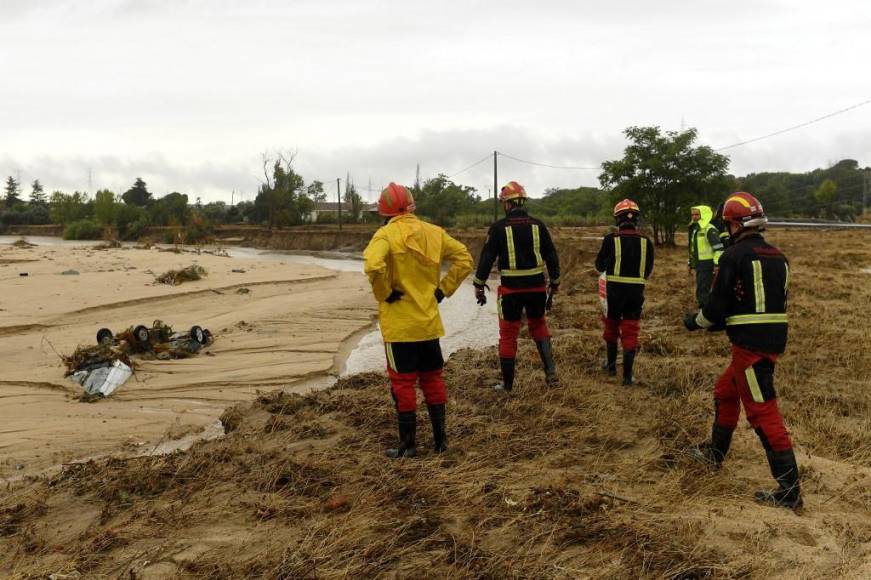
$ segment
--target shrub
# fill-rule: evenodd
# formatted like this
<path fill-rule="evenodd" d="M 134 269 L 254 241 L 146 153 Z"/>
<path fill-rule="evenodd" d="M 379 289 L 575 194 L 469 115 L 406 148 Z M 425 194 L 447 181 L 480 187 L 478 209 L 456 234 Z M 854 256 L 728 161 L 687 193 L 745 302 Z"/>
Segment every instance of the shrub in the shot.
<path fill-rule="evenodd" d="M 79 220 L 67 225 L 62 236 L 66 240 L 94 240 L 101 239 L 103 231 L 101 227 L 91 220 Z"/>

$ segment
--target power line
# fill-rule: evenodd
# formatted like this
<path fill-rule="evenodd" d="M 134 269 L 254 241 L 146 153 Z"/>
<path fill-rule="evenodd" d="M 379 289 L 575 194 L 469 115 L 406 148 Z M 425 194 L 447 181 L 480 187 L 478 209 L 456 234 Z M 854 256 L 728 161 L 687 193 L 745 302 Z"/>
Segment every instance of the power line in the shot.
<path fill-rule="evenodd" d="M 453 174 L 447 176 L 448 179 L 452 179 L 452 178 L 473 168 L 490 159 L 491 159 L 492 154 L 488 154 L 478 161 Z"/>
<path fill-rule="evenodd" d="M 574 170 L 597 170 L 601 169 L 601 166 L 590 167 L 574 166 L 561 166 L 538 162 L 530 161 L 518 158 L 502 152 L 498 152 L 498 155 L 511 159 L 515 161 L 527 164 L 555 169 Z"/>
<path fill-rule="evenodd" d="M 783 129 L 761 136 L 753 138 L 716 149 L 716 151 L 722 151 L 762 140 L 789 132 L 821 121 L 847 112 L 871 103 L 871 98 L 867 100 L 808 121 Z"/>

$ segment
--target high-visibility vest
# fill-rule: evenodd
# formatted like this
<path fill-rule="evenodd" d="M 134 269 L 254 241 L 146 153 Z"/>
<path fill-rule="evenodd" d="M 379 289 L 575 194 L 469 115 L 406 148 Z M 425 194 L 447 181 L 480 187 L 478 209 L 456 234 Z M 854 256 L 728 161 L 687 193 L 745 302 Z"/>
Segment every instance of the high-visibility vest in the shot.
<path fill-rule="evenodd" d="M 709 260 L 714 260 L 716 263 L 722 250 L 715 252 L 708 240 L 708 233 L 712 230 L 719 236 L 719 230 L 711 224 L 707 224 L 704 228 L 700 227 L 693 230 L 690 241 L 691 247 L 696 249 L 697 257 L 698 261 Z"/>

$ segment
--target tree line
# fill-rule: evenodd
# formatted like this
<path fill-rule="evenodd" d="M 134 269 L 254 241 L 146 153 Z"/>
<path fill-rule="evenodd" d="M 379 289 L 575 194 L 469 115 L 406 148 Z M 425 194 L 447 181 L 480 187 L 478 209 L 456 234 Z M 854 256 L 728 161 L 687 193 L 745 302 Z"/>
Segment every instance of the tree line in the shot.
<path fill-rule="evenodd" d="M 529 211 L 557 225 L 579 225 L 610 222 L 611 207 L 625 196 L 633 199 L 641 205 L 645 221 L 652 229 L 657 243 L 674 244 L 675 232 L 688 224 L 690 207 L 703 203 L 715 206 L 731 191 L 750 191 L 762 201 L 769 215 L 782 218 L 815 217 L 851 221 L 862 212 L 864 188 L 871 186 L 871 168 L 861 168 L 856 160 L 844 159 L 829 167 L 802 173 L 766 172 L 737 177 L 728 173 L 730 158 L 696 142 L 698 135 L 696 129 L 665 131 L 655 127 L 629 127 L 623 132 L 629 142 L 621 158 L 604 162 L 598 179 L 601 187 L 551 188 L 529 202 Z M 185 238 L 192 242 L 208 235 L 215 225 L 247 223 L 273 228 L 316 222 L 335 223 L 336 212 L 316 212 L 317 205 L 330 199 L 322 182 L 315 180 L 308 183 L 295 171 L 293 154 L 263 155 L 263 176 L 254 201 L 228 205 L 223 202 L 202 203 L 176 191 L 156 199 L 141 178 L 137 178 L 130 189 L 119 195 L 105 189 L 96 192 L 93 197 L 81 192 L 47 194 L 39 180 L 32 182 L 28 201 L 22 199 L 22 186 L 11 176 L 6 179 L 4 199 L 0 207 L 0 227 L 21 224 L 63 224 L 65 237 L 78 239 L 108 237 L 129 240 L 137 239 L 148 226 L 174 226 L 185 229 Z M 492 199 L 482 198 L 474 187 L 454 182 L 448 176 L 442 174 L 411 186 L 419 216 L 443 226 L 485 226 L 493 220 L 494 206 Z M 355 223 L 380 220 L 358 193 L 353 181 L 347 175 L 343 191 L 343 221 Z"/>

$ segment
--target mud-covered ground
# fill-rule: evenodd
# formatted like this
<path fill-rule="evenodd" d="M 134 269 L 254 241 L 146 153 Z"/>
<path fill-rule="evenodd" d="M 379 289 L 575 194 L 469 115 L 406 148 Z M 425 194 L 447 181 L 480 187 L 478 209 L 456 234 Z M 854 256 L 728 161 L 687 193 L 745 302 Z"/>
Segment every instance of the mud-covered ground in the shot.
<path fill-rule="evenodd" d="M 868 578 L 871 574 L 871 407 L 868 311 L 871 301 L 871 236 L 865 233 L 772 231 L 770 237 L 792 260 L 791 338 L 776 375 L 783 411 L 796 443 L 807 507 L 797 512 L 755 504 L 751 492 L 772 483 L 755 433 L 743 424 L 724 469 L 714 474 L 681 458 L 681 449 L 706 437 L 712 416 L 711 389 L 729 354 L 725 336 L 684 332 L 680 320 L 691 304 L 692 285 L 683 250 L 660 251 L 648 294 L 635 388 L 625 388 L 599 374 L 602 353 L 592 257 L 599 244 L 587 230 L 562 230 L 558 240 L 568 274 L 552 322 L 561 386 L 547 390 L 530 340 L 521 346 L 518 385 L 509 398 L 487 388 L 499 378 L 495 348 L 459 351 L 448 361 L 450 452 L 439 456 L 426 451 L 431 438 L 425 410 L 419 414 L 419 459 L 386 461 L 382 450 L 395 441 L 395 422 L 384 375 L 366 374 L 344 379 L 330 390 L 304 396 L 271 392 L 227 410 L 221 418 L 228 435 L 171 455 L 133 459 L 105 459 L 69 467 L 52 477 L 14 484 L 0 495 L 0 575 L 24 578 L 60 574 L 137 578 L 463 577 L 474 578 L 681 577 Z"/>
<path fill-rule="evenodd" d="M 140 453 L 212 427 L 227 405 L 252 400 L 258 388 L 281 388 L 332 370 L 347 338 L 370 325 L 375 308 L 364 275 L 307 265 L 224 257 L 223 253 L 170 252 L 155 248 L 101 248 L 40 240 L 35 247 L 0 246 L 0 481 L 35 474 L 58 464 L 106 453 Z M 173 361 L 137 359 L 136 374 L 109 398 L 94 404 L 77 403 L 83 389 L 64 377 L 65 367 L 59 355 L 72 353 L 78 345 L 95 345 L 97 330 L 105 326 L 117 333 L 133 325 L 151 326 L 158 318 L 182 333 L 196 324 L 211 330 L 218 340 L 195 358 Z M 207 276 L 175 286 L 155 283 L 156 276 L 195 265 L 205 268 Z"/>

